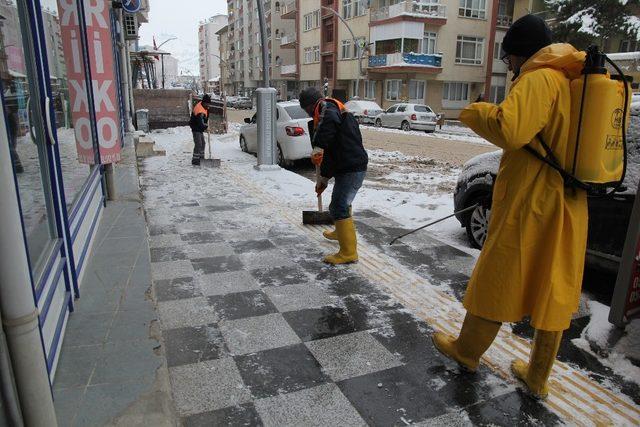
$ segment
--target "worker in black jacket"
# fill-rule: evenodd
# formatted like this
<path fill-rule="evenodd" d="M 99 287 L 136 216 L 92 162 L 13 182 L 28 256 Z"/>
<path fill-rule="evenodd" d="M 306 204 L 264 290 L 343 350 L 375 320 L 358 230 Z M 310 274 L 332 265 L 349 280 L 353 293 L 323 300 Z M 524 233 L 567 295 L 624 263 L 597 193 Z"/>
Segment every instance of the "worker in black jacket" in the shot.
<path fill-rule="evenodd" d="M 211 103 L 211 97 L 206 93 L 202 98 L 202 100 L 195 105 L 192 111 L 190 119 L 190 127 L 192 131 L 194 142 L 194 148 L 192 160 L 192 165 L 200 165 L 200 161 L 204 156 L 205 141 L 203 132 L 207 130 L 208 126 L 208 109 Z"/>
<path fill-rule="evenodd" d="M 366 174 L 368 157 L 363 145 L 359 126 L 355 118 L 340 101 L 330 98 L 324 98 L 316 88 L 310 87 L 299 93 L 300 106 L 313 118 L 313 126 L 312 145 L 314 149 L 313 161 L 320 164 L 320 178 L 316 185 L 316 191 L 319 195 L 326 189 L 329 179 L 335 179 L 329 211 L 335 222 L 335 231 L 322 233 L 327 239 L 339 241 L 340 251 L 324 258 L 325 262 L 336 265 L 358 261 L 355 227 L 351 213 L 351 204 L 363 182 Z"/>

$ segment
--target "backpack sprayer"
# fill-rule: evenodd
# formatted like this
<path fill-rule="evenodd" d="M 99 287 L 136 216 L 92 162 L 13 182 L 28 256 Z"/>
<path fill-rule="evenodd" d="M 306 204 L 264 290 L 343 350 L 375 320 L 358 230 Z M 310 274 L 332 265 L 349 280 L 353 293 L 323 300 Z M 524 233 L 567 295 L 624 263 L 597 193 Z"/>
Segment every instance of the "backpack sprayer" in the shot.
<path fill-rule="evenodd" d="M 570 82 L 571 102 L 571 111 L 569 143 L 574 152 L 570 170 L 565 169 L 540 134 L 536 136 L 547 155 L 545 157 L 528 144 L 525 149 L 560 173 L 567 187 L 582 189 L 593 195 L 609 195 L 619 190 L 625 178 L 627 163 L 626 134 L 630 100 L 629 91 L 632 78 L 625 76 L 619 67 L 595 46 L 591 46 L 587 50 L 582 76 Z M 618 76 L 610 76 L 605 65 L 605 61 L 610 63 L 617 72 Z"/>

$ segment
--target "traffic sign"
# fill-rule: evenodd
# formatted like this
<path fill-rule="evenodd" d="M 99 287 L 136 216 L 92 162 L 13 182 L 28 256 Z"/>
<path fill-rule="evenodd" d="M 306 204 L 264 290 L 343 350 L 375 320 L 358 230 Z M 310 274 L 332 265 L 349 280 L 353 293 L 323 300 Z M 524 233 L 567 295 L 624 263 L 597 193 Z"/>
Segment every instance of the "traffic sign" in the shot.
<path fill-rule="evenodd" d="M 123 0 L 122 3 L 124 11 L 128 13 L 137 13 L 141 8 L 142 4 L 142 0 Z"/>

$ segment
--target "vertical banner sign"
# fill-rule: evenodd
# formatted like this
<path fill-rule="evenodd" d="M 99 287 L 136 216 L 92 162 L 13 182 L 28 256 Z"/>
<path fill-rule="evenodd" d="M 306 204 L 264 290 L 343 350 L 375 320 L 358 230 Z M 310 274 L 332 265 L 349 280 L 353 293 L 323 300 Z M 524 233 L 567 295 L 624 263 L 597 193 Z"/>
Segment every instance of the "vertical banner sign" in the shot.
<path fill-rule="evenodd" d="M 111 33 L 111 23 L 109 6 L 110 0 L 84 0 L 85 14 L 92 83 L 101 163 L 106 164 L 118 162 L 121 157 L 121 145 L 120 121 L 118 111 L 117 82 Z"/>
<path fill-rule="evenodd" d="M 82 52 L 81 35 L 79 23 L 77 0 L 58 0 L 58 9 L 60 13 L 60 26 L 69 91 L 69 97 L 78 158 L 79 162 L 85 164 L 95 164 L 95 155 L 92 137 L 86 78 Z"/>
<path fill-rule="evenodd" d="M 101 163 L 105 164 L 118 162 L 120 158 L 121 137 L 119 130 L 119 120 L 117 108 L 116 79 L 113 56 L 108 0 L 82 0 L 84 4 L 88 46 L 96 120 Z M 79 163 L 95 164 L 87 90 L 88 86 L 86 80 L 82 49 L 77 0 L 58 0 L 58 7 L 61 12 L 60 23 L 69 87 L 69 95 Z"/>

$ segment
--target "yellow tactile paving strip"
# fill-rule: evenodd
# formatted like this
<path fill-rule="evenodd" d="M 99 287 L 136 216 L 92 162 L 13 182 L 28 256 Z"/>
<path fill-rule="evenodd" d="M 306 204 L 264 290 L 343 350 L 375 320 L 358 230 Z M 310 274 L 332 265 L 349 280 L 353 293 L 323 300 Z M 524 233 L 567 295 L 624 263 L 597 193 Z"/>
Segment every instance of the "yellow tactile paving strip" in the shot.
<path fill-rule="evenodd" d="M 434 328 L 457 336 L 464 314 L 462 304 L 453 296 L 434 287 L 425 279 L 416 274 L 366 242 L 361 239 L 358 246 L 360 261 L 352 267 L 377 285 L 382 286 L 401 303 Z M 549 382 L 550 392 L 545 404 L 568 424 L 581 426 L 622 425 L 640 425 L 640 408 L 625 395 L 618 395 L 594 381 L 583 372 L 575 369 L 564 363 L 556 362 Z M 322 237 L 322 232 L 329 227 L 321 226 L 304 226 L 301 222 L 301 208 L 293 209 L 285 201 L 275 200 L 272 193 L 267 194 L 254 183 L 225 164 L 222 169 L 225 173 L 233 176 L 233 182 L 244 189 L 263 204 L 278 212 L 281 217 L 294 225 L 310 238 L 329 250 L 335 248 Z M 504 326 L 495 341 L 483 358 L 483 362 L 503 378 L 516 382 L 509 369 L 510 362 L 516 357 L 527 361 L 530 350 L 530 342 L 513 334 Z"/>

